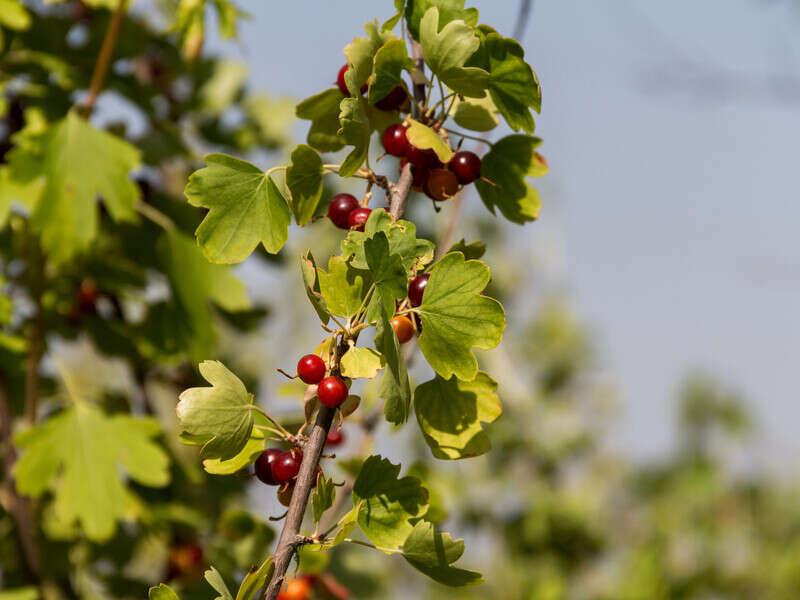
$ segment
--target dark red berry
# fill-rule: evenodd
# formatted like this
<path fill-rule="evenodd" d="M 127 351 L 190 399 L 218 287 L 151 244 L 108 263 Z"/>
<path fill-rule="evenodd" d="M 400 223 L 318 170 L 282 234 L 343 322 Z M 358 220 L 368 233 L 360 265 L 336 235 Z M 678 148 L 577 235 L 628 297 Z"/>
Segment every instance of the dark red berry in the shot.
<path fill-rule="evenodd" d="M 319 383 L 317 393 L 321 403 L 326 406 L 333 408 L 338 406 L 344 402 L 348 394 L 348 389 L 343 379 L 336 376 L 328 376 Z"/>
<path fill-rule="evenodd" d="M 408 297 L 412 306 L 416 307 L 421 305 L 424 291 L 429 279 L 430 274 L 425 273 L 415 277 L 409 284 L 408 289 Z"/>
<path fill-rule="evenodd" d="M 429 169 L 425 168 L 416 167 L 412 165 L 412 177 L 413 177 L 411 186 L 413 190 L 420 193 L 424 193 L 424 187 L 428 177 Z"/>
<path fill-rule="evenodd" d="M 359 207 L 351 212 L 348 217 L 348 224 L 351 229 L 355 228 L 358 231 L 364 231 L 364 225 L 368 219 L 372 210 L 366 207 Z"/>
<path fill-rule="evenodd" d="M 100 291 L 97 285 L 92 280 L 83 280 L 80 285 L 77 296 L 77 304 L 79 312 L 86 314 L 94 314 L 96 311 L 96 303 L 100 296 Z"/>
<path fill-rule="evenodd" d="M 414 328 L 410 319 L 403 315 L 397 315 L 391 319 L 390 323 L 400 344 L 403 344 L 411 340 L 414 334 Z"/>
<path fill-rule="evenodd" d="M 382 144 L 387 153 L 393 156 L 400 157 L 404 156 L 408 147 L 408 142 L 406 134 L 406 128 L 400 124 L 394 124 L 386 128 L 382 135 Z"/>
<path fill-rule="evenodd" d="M 384 111 L 391 111 L 400 108 L 406 100 L 408 96 L 405 90 L 402 86 L 396 86 L 383 98 L 375 103 L 375 107 Z"/>
<path fill-rule="evenodd" d="M 299 449 L 295 448 L 289 451 L 282 451 L 274 460 L 271 465 L 273 477 L 281 484 L 291 482 L 298 474 L 302 462 L 303 454 Z"/>
<path fill-rule="evenodd" d="M 297 368 L 297 373 L 301 380 L 309 385 L 318 384 L 324 378 L 326 369 L 324 362 L 320 357 L 314 354 L 307 354 L 298 361 Z"/>
<path fill-rule="evenodd" d="M 279 449 L 275 448 L 271 448 L 263 451 L 256 460 L 255 465 L 255 473 L 259 480 L 268 485 L 279 485 L 280 481 L 275 478 L 272 471 L 272 465 L 277 458 L 283 452 Z"/>
<path fill-rule="evenodd" d="M 331 447 L 335 447 L 341 445 L 344 441 L 345 437 L 343 431 L 340 429 L 331 429 L 328 434 L 326 441 L 326 445 Z"/>
<path fill-rule="evenodd" d="M 431 149 L 420 149 L 409 143 L 405 156 L 411 164 L 419 168 L 429 168 L 439 166 L 440 162 L 435 152 Z"/>
<path fill-rule="evenodd" d="M 352 211 L 359 207 L 359 202 L 353 195 L 345 193 L 335 195 L 332 199 L 328 209 L 328 216 L 335 225 L 342 229 L 349 229 L 348 218 Z"/>
<path fill-rule="evenodd" d="M 425 183 L 424 188 L 425 193 L 431 198 L 436 201 L 442 201 L 453 197 L 457 192 L 459 187 L 457 177 L 452 171 L 437 168 L 429 170 Z"/>
<path fill-rule="evenodd" d="M 460 151 L 455 153 L 448 164 L 448 168 L 456 175 L 458 182 L 464 185 L 471 183 L 480 177 L 481 163 L 481 159 L 474 153 L 470 151 Z"/>
<path fill-rule="evenodd" d="M 337 76 L 337 85 L 342 93 L 346 96 L 350 96 L 349 90 L 347 87 L 344 76 L 349 67 L 346 63 L 340 69 Z M 367 85 L 366 83 L 361 86 L 360 93 L 363 94 L 367 89 Z"/>

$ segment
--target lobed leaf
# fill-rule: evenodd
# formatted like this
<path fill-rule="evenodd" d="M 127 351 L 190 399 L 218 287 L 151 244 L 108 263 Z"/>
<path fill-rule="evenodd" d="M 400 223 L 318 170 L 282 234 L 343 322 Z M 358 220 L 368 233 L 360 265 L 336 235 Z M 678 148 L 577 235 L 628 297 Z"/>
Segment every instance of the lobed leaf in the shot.
<path fill-rule="evenodd" d="M 415 66 L 414 60 L 409 57 L 405 41 L 400 39 L 391 39 L 379 48 L 374 57 L 374 73 L 370 81 L 368 91 L 368 99 L 370 104 L 374 104 L 384 98 L 397 86 L 406 87 L 401 76 L 403 70 L 413 71 Z"/>
<path fill-rule="evenodd" d="M 377 351 L 373 349 L 365 347 L 351 347 L 342 357 L 340 363 L 341 372 L 342 376 L 357 379 L 361 378 L 370 379 L 375 377 L 380 369 L 384 367 L 384 360 L 382 355 Z"/>
<path fill-rule="evenodd" d="M 360 307 L 368 286 L 367 278 L 368 273 L 355 268 L 340 256 L 330 256 L 328 267 L 328 273 L 321 269 L 317 270 L 321 294 L 325 301 L 327 310 L 334 315 L 348 318 L 354 316 Z"/>
<path fill-rule="evenodd" d="M 440 136 L 431 128 L 413 119 L 408 119 L 409 124 L 406 133 L 409 143 L 421 149 L 432 149 L 443 163 L 448 163 L 452 157 L 453 153 L 450 147 L 441 136 Z"/>
<path fill-rule="evenodd" d="M 286 172 L 286 184 L 291 194 L 291 208 L 298 225 L 304 226 L 309 223 L 315 212 L 322 195 L 323 183 L 322 179 L 324 171 L 322 159 L 316 151 L 308 145 L 300 144 L 291 152 L 291 163 Z"/>
<path fill-rule="evenodd" d="M 453 587 L 466 587 L 482 583 L 483 579 L 480 573 L 451 566 L 464 552 L 464 540 L 455 540 L 447 533 L 439 532 L 432 523 L 425 521 L 419 521 L 403 544 L 403 556 L 411 565 L 441 584 Z"/>
<path fill-rule="evenodd" d="M 345 95 L 336 87 L 327 89 L 300 102 L 296 108 L 296 117 L 311 121 L 311 125 L 306 138 L 308 145 L 320 152 L 336 152 L 345 146 L 344 142 L 338 133 L 341 126 L 339 121 L 340 105 Z"/>

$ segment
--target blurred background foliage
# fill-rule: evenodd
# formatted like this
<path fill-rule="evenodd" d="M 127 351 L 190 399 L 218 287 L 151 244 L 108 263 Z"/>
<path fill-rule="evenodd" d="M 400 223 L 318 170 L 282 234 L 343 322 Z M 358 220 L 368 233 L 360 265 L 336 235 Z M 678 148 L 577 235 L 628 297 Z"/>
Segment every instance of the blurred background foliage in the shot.
<path fill-rule="evenodd" d="M 260 402 L 300 416 L 299 389 L 276 378 L 273 371 L 319 339 L 294 258 L 309 245 L 319 256 L 337 245 L 337 233 L 325 223 L 298 237 L 276 257 L 258 254 L 236 270 L 223 294 L 210 291 L 202 269 L 175 268 L 161 250 L 163 230 L 149 220 L 119 224 L 102 212 L 98 237 L 80 258 L 58 267 L 44 264 L 18 192 L 4 184 L 0 165 L 0 201 L 7 224 L 0 235 L 3 275 L 0 393 L 7 399 L 2 431 L 5 456 L 0 517 L 0 599 L 55 598 L 143 598 L 148 587 L 166 579 L 186 598 L 213 598 L 201 572 L 212 563 L 232 582 L 269 553 L 276 531 L 267 516 L 280 514 L 273 499 L 249 479 L 207 475 L 192 450 L 178 444 L 174 408 L 178 391 L 200 383 L 192 364 L 196 359 L 221 358 L 255 391 Z M 618 413 L 613 386 L 599 374 L 590 331 L 545 276 L 535 298 L 520 292 L 519 280 L 540 277 L 535 257 L 517 255 L 495 223 L 466 214 L 458 234 L 486 242 L 494 269 L 491 294 L 511 306 L 512 321 L 499 351 L 480 357 L 499 380 L 505 415 L 488 429 L 494 450 L 484 457 L 454 464 L 434 461 L 420 436 L 371 424 L 368 388 L 360 420 L 348 426 L 335 478 L 348 478 L 347 461 L 377 447 L 425 477 L 431 488 L 433 517 L 468 537 L 466 564 L 482 570 L 488 582 L 468 592 L 441 588 L 412 574 L 401 560 L 342 546 L 326 558 L 304 553 L 300 570 L 331 575 L 355 598 L 466 598 L 634 600 L 678 598 L 789 599 L 800 597 L 800 492 L 794 482 L 777 480 L 729 458 L 747 451 L 758 428 L 739 395 L 707 374 L 690 374 L 677 396 L 680 443 L 672 454 L 655 463 L 632 460 L 609 451 L 608 427 Z M 136 179 L 143 199 L 190 237 L 202 216 L 181 195 L 188 174 L 209 151 L 226 151 L 268 164 L 283 156 L 296 137 L 293 101 L 248 88 L 244 65 L 202 52 L 209 12 L 214 11 L 223 37 L 233 37 L 242 12 L 226 0 L 182 1 L 135 6 L 125 17 L 98 124 L 141 149 L 144 164 Z M 50 493 L 30 503 L 40 564 L 32 564 L 22 548 L 9 474 L 17 451 L 10 445 L 11 421 L 22 425 L 26 362 L 38 330 L 44 345 L 40 416 L 55 415 L 77 402 L 90 402 L 109 415 L 130 414 L 159 423 L 158 444 L 169 457 L 170 484 L 157 489 L 129 481 L 126 512 L 111 536 L 96 540 L 54 518 Z M 62 118 L 86 90 L 115 2 L 18 3 L 0 0 L 2 48 L 0 55 L 0 162 L 24 140 L 24 132 Z M 442 238 L 449 215 L 432 216 L 428 205 L 419 198 L 410 210 L 422 237 Z M 247 287 L 248 302 L 229 302 L 241 284 Z M 186 250 L 189 262 L 203 259 L 191 245 Z"/>

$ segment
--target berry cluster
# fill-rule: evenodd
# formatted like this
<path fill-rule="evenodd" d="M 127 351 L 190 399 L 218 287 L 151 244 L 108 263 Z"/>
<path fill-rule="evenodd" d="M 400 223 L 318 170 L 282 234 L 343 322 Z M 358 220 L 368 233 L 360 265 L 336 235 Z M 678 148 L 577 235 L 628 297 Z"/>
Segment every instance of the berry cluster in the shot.
<path fill-rule="evenodd" d="M 333 197 L 329 206 L 328 212 L 328 216 L 333 223 L 338 227 L 342 229 L 354 229 L 358 231 L 364 231 L 364 226 L 371 212 L 370 208 L 360 206 L 359 202 L 353 195 L 346 193 L 341 193 Z"/>
<path fill-rule="evenodd" d="M 406 127 L 401 124 L 393 124 L 384 130 L 381 140 L 386 153 L 401 159 L 401 168 L 407 163 L 411 164 L 413 178 L 412 187 L 415 191 L 423 192 L 435 201 L 442 201 L 453 197 L 457 192 L 460 185 L 467 185 L 480 177 L 481 159 L 472 151 L 457 151 L 445 166 L 432 149 L 419 149 L 408 141 Z"/>

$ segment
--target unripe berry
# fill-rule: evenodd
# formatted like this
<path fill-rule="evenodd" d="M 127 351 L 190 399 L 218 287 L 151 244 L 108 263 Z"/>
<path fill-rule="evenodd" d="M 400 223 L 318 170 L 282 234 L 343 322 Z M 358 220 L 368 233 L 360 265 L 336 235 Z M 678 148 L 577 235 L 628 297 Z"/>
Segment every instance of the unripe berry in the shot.
<path fill-rule="evenodd" d="M 408 142 L 406 134 L 406 128 L 400 124 L 394 124 L 386 128 L 382 135 L 382 144 L 386 152 L 391 155 L 397 157 L 403 157 L 408 149 Z"/>
<path fill-rule="evenodd" d="M 276 479 L 272 471 L 272 465 L 276 459 L 283 452 L 279 449 L 275 448 L 271 448 L 263 451 L 256 460 L 254 467 L 255 473 L 259 480 L 268 485 L 278 485 L 282 482 Z"/>
<path fill-rule="evenodd" d="M 307 354 L 298 361 L 297 368 L 297 374 L 304 383 L 312 385 L 317 384 L 324 378 L 326 369 L 324 361 L 318 356 L 314 354 Z"/>
<path fill-rule="evenodd" d="M 369 217 L 372 209 L 365 207 L 359 207 L 351 212 L 348 217 L 348 224 L 351 229 L 355 228 L 358 231 L 364 231 L 365 224 Z"/>
<path fill-rule="evenodd" d="M 441 201 L 446 200 L 452 197 L 457 193 L 459 185 L 456 175 L 452 171 L 438 168 L 429 170 L 424 188 L 426 194 L 432 199 L 436 201 Z"/>
<path fill-rule="evenodd" d="M 299 472 L 303 456 L 302 451 L 295 448 L 291 450 L 281 452 L 274 460 L 271 465 L 273 477 L 280 483 L 287 483 L 293 481 Z"/>
<path fill-rule="evenodd" d="M 400 344 L 408 342 L 414 336 L 414 328 L 410 319 L 403 315 L 397 315 L 392 318 L 390 322 Z"/>
<path fill-rule="evenodd" d="M 328 216 L 335 225 L 342 229 L 349 229 L 348 218 L 351 212 L 359 207 L 359 202 L 352 194 L 342 193 L 333 197 L 328 209 Z"/>
<path fill-rule="evenodd" d="M 430 276 L 427 272 L 417 276 L 409 282 L 408 291 L 408 297 L 412 306 L 416 307 L 421 305 L 424 291 Z"/>
<path fill-rule="evenodd" d="M 347 386 L 342 378 L 335 376 L 330 376 L 325 378 L 319 383 L 317 393 L 321 403 L 328 407 L 335 408 L 344 402 L 348 394 L 348 390 Z"/>
<path fill-rule="evenodd" d="M 481 159 L 474 153 L 470 151 L 460 151 L 455 153 L 448 164 L 448 168 L 456 175 L 458 182 L 464 185 L 471 183 L 480 177 L 481 163 Z"/>

